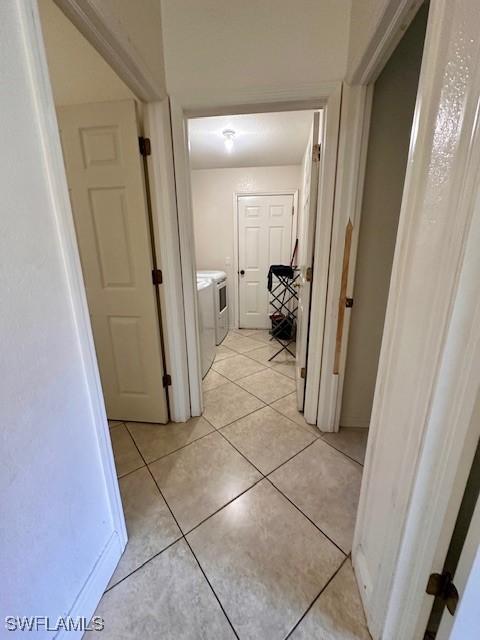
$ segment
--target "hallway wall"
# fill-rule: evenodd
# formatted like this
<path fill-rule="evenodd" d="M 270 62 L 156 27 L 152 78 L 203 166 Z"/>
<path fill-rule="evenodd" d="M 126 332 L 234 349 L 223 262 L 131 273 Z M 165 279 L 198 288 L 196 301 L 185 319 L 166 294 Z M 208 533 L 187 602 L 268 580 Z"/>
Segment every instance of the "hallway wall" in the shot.
<path fill-rule="evenodd" d="M 0 185 L 2 196 L 0 247 L 2 258 L 0 323 L 2 384 L 0 390 L 2 417 L 0 428 L 2 463 L 0 467 L 0 490 L 2 509 L 0 572 L 2 577 L 1 620 L 7 615 L 43 615 L 55 619 L 67 614 L 90 616 L 113 568 L 110 563 L 118 561 L 121 554 L 121 544 L 115 531 L 104 463 L 114 465 L 110 451 L 108 460 L 102 462 L 101 453 L 108 437 L 108 423 L 96 426 L 93 405 L 96 391 L 92 382 L 92 367 L 82 346 L 89 342 L 89 334 L 74 311 L 82 304 L 67 272 L 72 248 L 65 234 L 62 215 L 52 197 L 52 184 L 56 179 L 46 161 L 49 150 L 44 138 L 52 134 L 44 125 L 38 78 L 31 75 L 29 39 L 16 2 L 0 2 L 0 22 L 2 29 L 0 48 L 2 118 L 0 126 L 3 153 L 0 158 Z"/>
<path fill-rule="evenodd" d="M 233 196 L 235 192 L 249 193 L 299 189 L 301 182 L 301 167 L 296 165 L 290 166 L 258 167 L 231 169 L 217 169 L 195 170 L 191 171 L 195 243 L 197 269 L 217 269 L 226 271 L 229 279 L 228 299 L 233 300 L 234 256 L 234 227 Z M 230 326 L 234 326 L 234 318 L 232 305 L 230 305 Z M 225 263 L 230 257 L 230 265 Z"/>
<path fill-rule="evenodd" d="M 240 2 L 226 2 L 222 0 L 162 0 L 162 20 L 167 86 L 170 95 L 193 90 L 203 92 L 213 89 L 228 91 L 251 87 L 288 87 L 343 79 L 346 68 L 349 26 L 350 0 L 261 0 L 244 0 Z"/>
<path fill-rule="evenodd" d="M 417 15 L 375 84 L 357 260 L 354 290 L 354 304 L 351 318 L 340 422 L 341 426 L 368 427 L 372 407 L 396 237 L 410 140 L 410 134 L 416 98 L 426 25 L 427 11 L 424 7 Z"/>

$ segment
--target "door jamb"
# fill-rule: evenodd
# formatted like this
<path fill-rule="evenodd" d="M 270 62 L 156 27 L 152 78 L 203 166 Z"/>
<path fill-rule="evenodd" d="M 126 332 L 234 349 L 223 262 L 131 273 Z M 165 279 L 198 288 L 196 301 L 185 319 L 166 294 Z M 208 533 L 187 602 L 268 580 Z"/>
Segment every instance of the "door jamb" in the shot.
<path fill-rule="evenodd" d="M 324 109 L 326 122 L 324 131 L 329 131 L 328 143 L 322 146 L 322 152 L 328 162 L 323 162 L 324 169 L 321 173 L 318 203 L 318 210 L 324 212 L 323 223 L 316 226 L 316 251 L 321 251 L 315 264 L 312 291 L 312 309 L 318 308 L 320 320 L 317 324 L 315 334 L 309 341 L 309 351 L 313 361 L 320 361 L 323 342 L 323 324 L 327 283 L 326 272 L 328 268 L 329 245 L 333 212 L 334 170 L 337 160 L 338 131 L 342 84 L 338 82 L 309 86 L 302 85 L 281 91 L 266 89 L 219 92 L 212 91 L 204 95 L 182 93 L 171 97 L 173 139 L 183 286 L 192 415 L 200 415 L 203 408 L 199 359 L 198 317 L 195 290 L 195 264 L 190 175 L 189 170 L 187 131 L 187 120 L 192 117 L 281 111 Z M 313 406 L 310 420 L 315 423 L 318 400 L 318 381 L 316 387 L 313 380 L 309 390 L 307 385 L 305 407 Z M 322 252 L 320 239 L 328 245 L 328 250 Z"/>
<path fill-rule="evenodd" d="M 290 252 L 293 250 L 293 239 L 294 229 L 296 226 L 298 218 L 298 199 L 299 189 L 259 192 L 260 191 L 251 192 L 234 192 L 233 197 L 233 229 L 234 233 L 233 238 L 234 245 L 233 260 L 234 292 L 234 304 L 233 308 L 234 328 L 238 330 L 240 322 L 239 277 L 239 243 L 238 224 L 239 220 L 238 213 L 238 198 L 244 196 L 260 196 L 283 195 L 292 195 L 293 199 L 292 231 Z"/>

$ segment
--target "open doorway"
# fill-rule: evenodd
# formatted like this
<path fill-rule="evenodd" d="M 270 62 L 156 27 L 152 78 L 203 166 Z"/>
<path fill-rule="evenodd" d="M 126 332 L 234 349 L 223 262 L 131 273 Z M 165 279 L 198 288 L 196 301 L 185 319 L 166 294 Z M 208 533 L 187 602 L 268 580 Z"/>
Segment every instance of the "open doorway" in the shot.
<path fill-rule="evenodd" d="M 107 415 L 111 421 L 135 421 L 164 423 L 168 421 L 168 405 L 164 385 L 164 355 L 159 298 L 155 280 L 157 268 L 144 162 L 139 144 L 143 127 L 143 105 L 103 59 L 51 0 L 40 0 L 39 7 L 50 75 L 56 108 L 76 235 Z"/>
<path fill-rule="evenodd" d="M 242 386 L 250 375 L 259 397 L 263 394 L 255 382 L 266 383 L 277 391 L 266 394 L 271 402 L 289 394 L 293 405 L 303 411 L 310 307 L 310 287 L 313 258 L 320 158 L 319 149 L 321 110 L 303 110 L 191 118 L 188 123 L 195 248 L 199 299 L 200 343 L 204 389 L 210 389 L 221 376 Z M 209 332 L 209 320 L 203 301 L 207 279 L 212 279 L 215 301 L 215 332 Z M 281 283 L 272 266 L 286 270 L 285 279 Z M 208 341 L 207 334 L 215 335 Z"/>
<path fill-rule="evenodd" d="M 356 440 L 365 448 L 373 401 L 397 233 L 423 51 L 429 7 L 425 4 L 420 9 L 386 64 L 374 85 L 361 215 L 352 299 L 346 303 L 354 306 L 345 312 L 351 314 L 344 372 L 343 392 L 337 418 L 344 438 Z"/>

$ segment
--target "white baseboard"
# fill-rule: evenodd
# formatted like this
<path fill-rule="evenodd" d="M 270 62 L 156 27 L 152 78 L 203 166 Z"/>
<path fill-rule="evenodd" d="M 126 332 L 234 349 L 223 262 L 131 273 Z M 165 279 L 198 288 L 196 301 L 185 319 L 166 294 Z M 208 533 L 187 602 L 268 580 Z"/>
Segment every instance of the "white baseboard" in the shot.
<path fill-rule="evenodd" d="M 363 606 L 367 620 L 368 629 L 374 640 L 379 640 L 378 635 L 375 635 L 375 631 L 373 628 L 373 622 L 368 615 L 372 608 L 371 603 L 372 586 L 370 573 L 361 547 L 358 547 L 352 551 L 352 562 Z"/>
<path fill-rule="evenodd" d="M 91 619 L 118 563 L 123 552 L 122 546 L 117 532 L 115 531 L 109 539 L 86 581 L 79 593 L 68 614 L 73 619 L 80 617 L 85 618 L 87 622 Z M 80 640 L 84 634 L 84 630 L 72 631 L 61 630 L 56 637 L 56 640 Z"/>

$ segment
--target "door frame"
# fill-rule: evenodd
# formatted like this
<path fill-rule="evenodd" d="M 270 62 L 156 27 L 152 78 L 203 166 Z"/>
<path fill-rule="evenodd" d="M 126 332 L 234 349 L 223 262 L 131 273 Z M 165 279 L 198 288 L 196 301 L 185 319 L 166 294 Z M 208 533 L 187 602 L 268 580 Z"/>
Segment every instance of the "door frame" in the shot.
<path fill-rule="evenodd" d="M 234 245 L 233 258 L 234 292 L 233 311 L 234 325 L 232 328 L 239 329 L 240 319 L 239 277 L 239 235 L 238 231 L 239 221 L 238 201 L 239 197 L 248 196 L 264 196 L 287 195 L 293 195 L 293 201 L 292 229 L 291 246 L 291 252 L 293 249 L 293 237 L 294 229 L 296 230 L 298 218 L 298 201 L 299 189 L 273 191 L 259 192 L 261 191 L 247 192 L 234 192 L 233 197 L 233 229 L 234 233 L 233 238 Z"/>
<path fill-rule="evenodd" d="M 121 26 L 109 10 L 94 0 L 53 0 L 57 5 L 139 99 L 145 103 L 144 124 L 145 134 L 151 138 L 152 155 L 148 157 L 149 178 L 152 204 L 154 235 L 153 241 L 158 259 L 158 267 L 162 270 L 163 282 L 160 288 L 161 312 L 165 343 L 166 372 L 171 375 L 172 385 L 167 388 L 171 421 L 184 422 L 192 416 L 188 375 L 188 361 L 179 246 L 179 237 L 174 173 L 173 168 L 169 101 L 164 87 L 154 78 Z M 39 46 L 43 49 L 43 37 L 38 16 L 37 0 L 26 0 L 29 12 L 37 14 Z"/>
<path fill-rule="evenodd" d="M 472 35 L 480 26 L 479 14 L 473 12 L 473 2 L 460 6 L 445 0 L 431 3 L 402 206 L 374 403 L 352 553 L 352 558 L 372 637 L 406 640 L 423 636 L 433 597 L 425 595 L 425 586 L 430 572 L 441 572 L 475 448 L 471 446 L 480 435 L 480 426 L 469 423 L 480 381 L 480 294 L 478 244 L 480 240 L 480 209 L 474 187 L 480 174 L 479 133 L 475 98 L 480 90 L 480 78 L 477 72 L 464 82 L 471 89 L 465 97 L 462 126 L 466 128 L 462 142 L 449 159 L 449 199 L 456 212 L 454 219 L 445 217 L 445 199 L 433 213 L 421 199 L 429 177 L 429 150 L 437 121 L 435 115 L 443 91 L 454 92 L 453 85 L 449 87 L 442 64 L 445 59 L 452 61 L 452 73 L 460 68 L 459 58 L 454 60 L 451 51 L 462 51 L 462 60 L 478 57 L 478 40 Z M 385 11 L 360 64 L 349 77 L 364 84 L 367 93 L 422 2 L 414 0 L 399 3 L 388 0 Z M 402 429 L 404 445 L 389 462 L 392 476 L 403 479 L 395 484 L 395 496 L 383 495 L 377 488 L 386 480 L 381 460 L 386 454 L 382 444 L 388 436 L 387 428 L 391 423 L 396 408 L 397 415 L 404 415 Z M 432 301 L 415 327 L 409 323 L 409 298 L 414 290 L 420 264 L 427 266 L 429 259 L 438 263 L 441 274 L 422 269 L 425 299 Z M 401 355 L 414 348 L 414 335 L 423 334 L 423 346 L 407 384 L 414 385 L 408 410 L 399 391 Z M 379 527 L 385 526 L 381 552 L 383 560 L 378 571 L 368 563 L 369 525 Z M 447 26 L 468 25 L 469 34 L 449 32 Z M 425 234 L 426 225 L 436 221 L 436 239 Z M 368 130 L 364 119 L 357 118 L 356 135 Z M 437 318 L 435 332 L 429 331 L 428 318 Z M 415 265 L 413 256 L 420 242 L 423 253 L 421 258 L 417 250 Z M 382 513 L 391 515 L 388 524 L 379 518 Z M 347 188 L 351 198 L 358 186 Z M 400 329 L 403 337 L 402 347 L 398 335 Z M 372 581 L 371 569 L 378 573 Z M 395 513 L 389 508 L 394 499 Z M 442 289 L 435 288 L 440 278 Z"/>
<path fill-rule="evenodd" d="M 187 131 L 189 118 L 207 116 L 252 113 L 323 109 L 325 114 L 323 154 L 318 203 L 318 209 L 325 214 L 316 231 L 316 256 L 312 293 L 312 308 L 319 310 L 319 321 L 309 344 L 309 357 L 314 361 L 320 361 L 323 343 L 323 325 L 327 283 L 325 263 L 329 257 L 334 195 L 334 178 L 336 170 L 338 138 L 342 84 L 338 82 L 315 85 L 302 85 L 281 91 L 272 89 L 215 91 L 202 95 L 197 92 L 171 95 L 171 113 L 181 258 L 190 389 L 192 415 L 201 415 L 203 407 L 199 361 L 198 321 L 195 291 L 195 261 L 192 206 Z M 306 412 L 311 405 L 310 420 L 315 422 L 318 399 L 318 381 L 313 370 L 309 391 L 307 378 Z"/>

